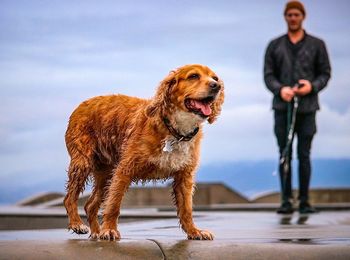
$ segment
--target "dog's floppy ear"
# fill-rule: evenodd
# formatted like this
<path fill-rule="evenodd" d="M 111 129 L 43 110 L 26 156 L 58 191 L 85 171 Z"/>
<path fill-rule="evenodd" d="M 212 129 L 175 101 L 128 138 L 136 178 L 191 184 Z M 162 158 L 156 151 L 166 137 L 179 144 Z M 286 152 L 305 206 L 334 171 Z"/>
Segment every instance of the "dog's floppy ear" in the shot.
<path fill-rule="evenodd" d="M 146 109 L 146 115 L 150 117 L 154 116 L 157 112 L 158 111 L 163 111 L 168 107 L 171 105 L 171 91 L 173 86 L 177 84 L 176 73 L 176 71 L 171 71 L 167 77 L 162 81 L 161 81 L 156 93 L 151 102 Z"/>
<path fill-rule="evenodd" d="M 215 121 L 220 114 L 221 112 L 221 108 L 224 101 L 224 86 L 223 81 L 220 80 L 219 82 L 221 86 L 221 89 L 219 95 L 216 99 L 214 103 L 211 105 L 212 111 L 212 112 L 208 119 L 208 122 L 211 124 Z"/>

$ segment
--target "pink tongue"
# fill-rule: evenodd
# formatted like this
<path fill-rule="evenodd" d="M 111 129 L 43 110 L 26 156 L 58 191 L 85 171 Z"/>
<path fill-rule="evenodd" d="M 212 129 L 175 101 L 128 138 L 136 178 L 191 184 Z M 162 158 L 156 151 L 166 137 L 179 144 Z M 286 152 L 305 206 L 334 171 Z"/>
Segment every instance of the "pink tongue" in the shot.
<path fill-rule="evenodd" d="M 195 100 L 193 100 L 192 103 L 195 108 L 200 109 L 202 113 L 206 116 L 209 116 L 210 115 L 212 111 L 210 106 L 209 104 L 205 104 L 201 102 L 199 102 Z"/>

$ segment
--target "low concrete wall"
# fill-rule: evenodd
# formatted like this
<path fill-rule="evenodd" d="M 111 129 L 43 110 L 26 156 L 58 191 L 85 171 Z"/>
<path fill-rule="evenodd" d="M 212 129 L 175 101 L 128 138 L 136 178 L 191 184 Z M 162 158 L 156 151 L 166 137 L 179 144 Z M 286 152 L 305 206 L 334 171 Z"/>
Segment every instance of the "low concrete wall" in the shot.
<path fill-rule="evenodd" d="M 122 203 L 122 207 L 133 207 L 158 206 L 173 206 L 172 197 L 172 188 L 168 186 L 165 187 L 134 187 L 130 188 L 123 199 Z M 234 191 L 225 185 L 221 183 L 199 183 L 196 187 L 193 200 L 194 205 L 200 206 L 201 205 L 221 204 L 244 203 L 250 203 L 247 199 L 238 193 Z M 79 199 L 79 206 L 83 206 L 88 198 L 89 194 L 84 196 Z"/>
<path fill-rule="evenodd" d="M 63 193 L 53 192 L 46 192 L 48 193 L 43 193 L 37 194 L 31 197 L 25 199 L 16 203 L 19 206 L 31 206 L 45 203 L 59 198 L 61 198 L 65 195 Z"/>
<path fill-rule="evenodd" d="M 309 193 L 310 201 L 312 204 L 325 203 L 346 203 L 350 202 L 350 189 L 346 188 L 341 188 L 323 189 L 312 189 Z M 256 197 L 250 201 L 256 203 L 280 203 L 280 192 L 269 192 L 271 193 L 266 193 Z M 298 190 L 293 190 L 293 197 L 296 198 L 298 197 Z"/>
<path fill-rule="evenodd" d="M 193 201 L 195 206 L 202 206 L 228 204 L 257 203 L 280 203 L 280 192 L 270 192 L 262 194 L 250 200 L 230 188 L 224 184 L 220 183 L 198 183 L 194 195 Z M 131 187 L 123 199 L 122 203 L 122 207 L 152 207 L 173 206 L 172 197 L 172 189 L 170 186 L 160 187 L 154 186 L 156 187 Z M 333 188 L 331 189 L 312 189 L 310 192 L 310 202 L 314 204 L 331 203 L 350 203 L 350 188 Z M 63 206 L 63 198 L 64 194 L 56 193 L 49 193 L 32 197 L 17 205 L 29 205 L 33 206 L 38 205 L 46 207 L 57 206 Z M 79 206 L 83 206 L 90 195 L 90 193 L 86 193 L 80 197 L 78 202 Z M 298 198 L 297 190 L 294 190 L 294 198 Z"/>
<path fill-rule="evenodd" d="M 198 183 L 196 191 L 194 195 L 194 205 L 203 205 L 222 204 L 245 203 L 249 203 L 249 200 L 242 195 L 222 183 Z"/>

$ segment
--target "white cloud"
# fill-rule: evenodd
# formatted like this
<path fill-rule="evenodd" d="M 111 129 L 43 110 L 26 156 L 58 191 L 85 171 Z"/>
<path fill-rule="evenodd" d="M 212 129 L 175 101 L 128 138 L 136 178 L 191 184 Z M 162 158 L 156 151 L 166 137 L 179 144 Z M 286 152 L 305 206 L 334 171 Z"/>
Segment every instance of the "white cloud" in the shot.
<path fill-rule="evenodd" d="M 315 138 L 313 148 L 313 153 L 315 157 L 341 158 L 342 157 L 348 158 L 350 155 L 350 108 L 344 113 L 340 113 L 336 111 L 332 110 L 327 106 L 323 106 L 321 111 L 317 115 L 318 128 L 318 132 Z"/>
<path fill-rule="evenodd" d="M 204 130 L 205 132 L 202 149 L 202 163 L 207 164 L 218 161 L 228 161 L 269 159 L 276 158 L 273 131 L 272 113 L 268 105 L 261 105 L 257 104 L 226 109 L 224 108 L 221 116 L 218 120 L 216 124 L 206 126 Z"/>
<path fill-rule="evenodd" d="M 239 107 L 224 109 L 221 116 L 216 124 L 206 126 L 202 149 L 202 164 L 208 164 L 220 161 L 256 160 L 269 159 L 276 159 L 278 155 L 277 145 L 273 131 L 273 113 L 269 108 L 267 104 L 258 104 L 254 105 L 242 106 Z M 350 152 L 350 110 L 342 114 L 324 105 L 322 111 L 317 113 L 317 118 L 318 132 L 315 137 L 312 149 L 312 158 L 349 158 Z"/>

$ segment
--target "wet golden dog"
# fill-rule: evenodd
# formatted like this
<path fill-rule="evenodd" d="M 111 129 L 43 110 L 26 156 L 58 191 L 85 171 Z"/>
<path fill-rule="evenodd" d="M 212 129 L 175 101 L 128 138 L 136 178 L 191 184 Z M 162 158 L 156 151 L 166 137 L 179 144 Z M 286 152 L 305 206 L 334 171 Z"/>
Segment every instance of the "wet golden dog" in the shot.
<path fill-rule="evenodd" d="M 120 234 L 117 228 L 117 222 L 120 212 L 121 201 L 129 186 L 133 182 L 173 178 L 173 195 L 181 227 L 186 233 L 189 239 L 212 240 L 214 236 L 208 231 L 198 229 L 194 224 L 192 216 L 192 197 L 195 183 L 194 178 L 200 155 L 200 144 L 202 136 L 202 124 L 206 121 L 213 123 L 220 113 L 222 104 L 224 100 L 224 88 L 223 83 L 214 72 L 204 65 L 186 65 L 171 72 L 160 84 L 154 98 L 148 100 L 122 95 L 98 96 L 83 102 L 71 115 L 65 138 L 68 151 L 71 159 L 68 171 L 67 193 L 64 200 L 69 219 L 69 228 L 79 234 L 89 233 L 89 228 L 84 225 L 78 214 L 77 205 L 78 196 L 84 189 L 88 176 L 93 176 L 93 191 L 85 206 L 87 216 L 91 231 L 90 237 L 108 240 L 120 239 Z M 102 202 L 104 206 L 102 226 L 99 226 L 97 215 Z"/>

